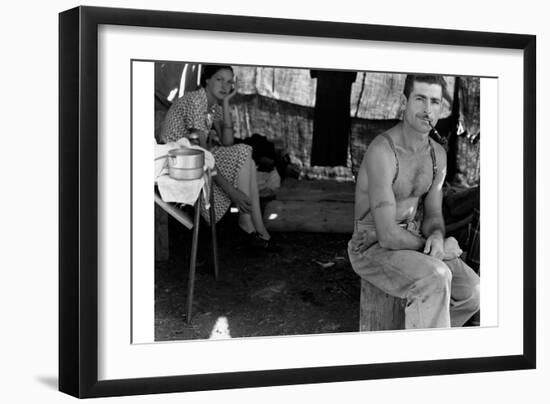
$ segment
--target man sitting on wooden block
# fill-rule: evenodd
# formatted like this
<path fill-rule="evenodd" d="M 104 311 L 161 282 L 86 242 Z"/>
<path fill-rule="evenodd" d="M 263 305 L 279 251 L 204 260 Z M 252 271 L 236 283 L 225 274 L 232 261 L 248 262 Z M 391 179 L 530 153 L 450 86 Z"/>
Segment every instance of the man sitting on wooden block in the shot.
<path fill-rule="evenodd" d="M 459 258 L 462 252 L 454 237 L 445 238 L 445 228 L 442 213 L 442 191 L 446 170 L 446 153 L 440 145 L 430 139 L 429 134 L 440 116 L 446 84 L 442 76 L 407 75 L 401 102 L 404 109 L 403 120 L 395 126 L 373 140 L 364 156 L 357 179 L 355 202 L 355 230 L 347 248 L 353 269 L 363 278 L 386 293 L 406 300 L 405 315 L 405 328 L 428 328 L 461 326 L 479 310 L 479 276 Z M 415 219 L 419 203 L 423 199 L 424 209 L 423 219 L 420 224 Z"/>

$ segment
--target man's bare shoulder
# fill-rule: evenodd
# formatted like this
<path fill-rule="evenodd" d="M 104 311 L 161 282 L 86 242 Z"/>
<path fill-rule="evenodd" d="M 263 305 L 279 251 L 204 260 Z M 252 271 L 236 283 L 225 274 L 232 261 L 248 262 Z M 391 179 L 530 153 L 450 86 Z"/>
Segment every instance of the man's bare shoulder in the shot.
<path fill-rule="evenodd" d="M 393 171 L 395 168 L 395 155 L 385 134 L 391 134 L 390 130 L 385 132 L 375 137 L 369 145 L 362 162 L 362 168 L 359 177 L 360 179 L 367 176 L 373 176 L 373 178 L 382 178 L 393 175 Z"/>
<path fill-rule="evenodd" d="M 434 141 L 432 141 L 432 142 L 436 156 L 436 158 L 437 162 L 441 164 L 446 165 L 447 157 L 447 153 L 443 146 L 438 143 Z"/>
<path fill-rule="evenodd" d="M 370 144 L 367 150 L 367 154 L 372 156 L 376 155 L 389 156 L 394 154 L 392 150 L 389 142 L 386 136 L 392 136 L 392 128 L 375 137 Z"/>
<path fill-rule="evenodd" d="M 393 159 L 393 152 L 389 143 L 383 134 L 380 134 L 373 139 L 369 145 L 363 157 L 360 170 L 358 174 L 356 192 L 364 193 L 368 193 L 369 185 L 372 181 L 384 181 L 384 178 L 388 178 L 392 175 Z"/>

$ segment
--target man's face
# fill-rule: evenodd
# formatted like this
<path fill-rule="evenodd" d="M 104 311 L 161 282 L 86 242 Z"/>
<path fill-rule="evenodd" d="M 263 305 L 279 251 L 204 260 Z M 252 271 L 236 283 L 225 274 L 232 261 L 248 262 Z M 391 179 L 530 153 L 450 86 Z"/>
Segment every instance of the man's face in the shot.
<path fill-rule="evenodd" d="M 415 130 L 422 133 L 428 133 L 431 129 L 429 122 L 435 127 L 440 115 L 442 107 L 442 87 L 438 84 L 431 84 L 420 82 L 414 82 L 412 91 L 409 95 L 408 99 L 402 96 L 402 104 L 404 108 L 404 121 Z"/>

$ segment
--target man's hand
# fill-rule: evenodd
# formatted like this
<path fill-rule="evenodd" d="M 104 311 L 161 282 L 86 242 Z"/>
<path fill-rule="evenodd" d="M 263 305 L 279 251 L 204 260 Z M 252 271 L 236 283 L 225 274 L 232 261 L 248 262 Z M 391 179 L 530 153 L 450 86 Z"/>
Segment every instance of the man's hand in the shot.
<path fill-rule="evenodd" d="M 445 255 L 444 241 L 442 236 L 440 232 L 435 232 L 427 238 L 423 252 L 435 258 L 442 260 L 444 259 Z"/>
<path fill-rule="evenodd" d="M 446 260 L 451 260 L 460 257 L 463 252 L 459 245 L 457 241 L 454 237 L 447 237 L 444 242 L 444 246 L 445 254 L 443 259 Z"/>
<path fill-rule="evenodd" d="M 239 211 L 246 214 L 251 213 L 252 209 L 252 204 L 250 199 L 246 194 L 241 191 L 237 189 L 234 189 L 230 196 L 232 201 L 236 204 L 239 209 Z"/>

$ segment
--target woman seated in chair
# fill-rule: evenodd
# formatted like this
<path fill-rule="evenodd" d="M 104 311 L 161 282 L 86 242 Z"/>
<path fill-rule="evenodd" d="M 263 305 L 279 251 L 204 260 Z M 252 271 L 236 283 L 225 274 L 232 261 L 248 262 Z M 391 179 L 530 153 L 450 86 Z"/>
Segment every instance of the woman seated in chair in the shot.
<path fill-rule="evenodd" d="M 271 238 L 264 225 L 260 207 L 259 196 L 256 177 L 256 166 L 252 158 L 252 148 L 244 144 L 234 144 L 234 135 L 229 102 L 236 93 L 233 70 L 231 66 L 221 65 L 205 65 L 203 69 L 200 89 L 186 93 L 174 102 L 168 111 L 162 126 L 161 135 L 165 142 L 176 141 L 183 137 L 198 138 L 200 146 L 210 150 L 215 158 L 217 175 L 213 177 L 214 184 L 213 189 L 216 222 L 220 220 L 233 202 L 239 209 L 239 227 L 248 234 L 255 245 L 267 247 Z M 203 207 L 202 216 L 209 222 L 209 216 Z"/>

